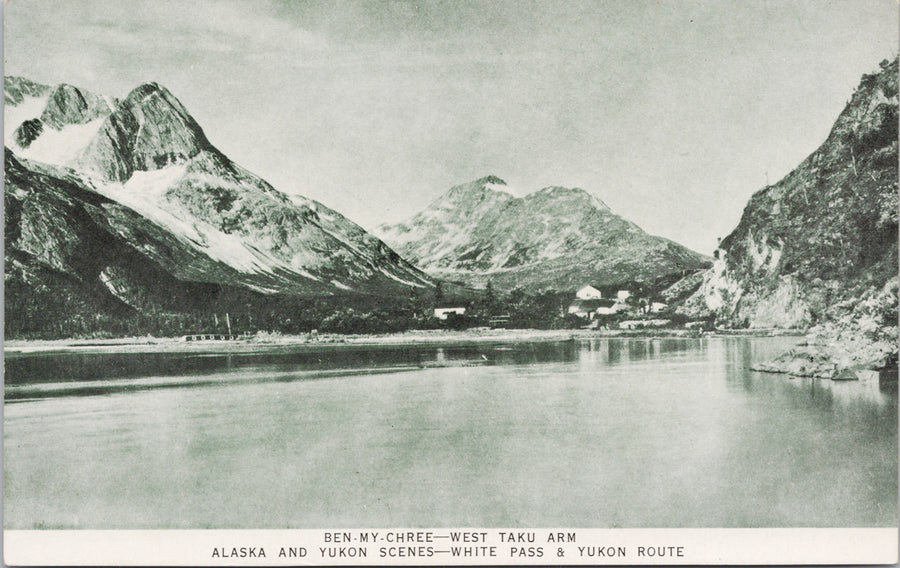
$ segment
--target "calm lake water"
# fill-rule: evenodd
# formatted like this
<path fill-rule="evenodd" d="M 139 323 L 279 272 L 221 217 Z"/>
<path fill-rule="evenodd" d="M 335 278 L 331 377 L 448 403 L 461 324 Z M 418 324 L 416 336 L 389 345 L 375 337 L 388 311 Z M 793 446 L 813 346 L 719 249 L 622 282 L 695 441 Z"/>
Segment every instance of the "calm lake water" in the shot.
<path fill-rule="evenodd" d="M 748 371 L 751 362 L 767 359 L 796 342 L 796 338 L 667 339 L 610 339 L 501 345 L 405 347 L 278 348 L 250 354 L 52 354 L 7 356 L 4 416 L 4 526 L 8 528 L 261 528 L 466 526 L 481 527 L 695 527 L 897 526 L 897 383 L 816 381 Z"/>

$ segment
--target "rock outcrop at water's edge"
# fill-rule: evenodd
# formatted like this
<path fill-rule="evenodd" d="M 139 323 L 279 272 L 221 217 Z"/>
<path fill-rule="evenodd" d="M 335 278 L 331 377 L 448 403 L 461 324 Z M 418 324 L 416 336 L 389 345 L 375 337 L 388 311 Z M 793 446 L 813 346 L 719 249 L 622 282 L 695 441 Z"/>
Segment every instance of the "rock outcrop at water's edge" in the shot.
<path fill-rule="evenodd" d="M 881 62 L 879 72 L 865 75 L 823 144 L 782 180 L 757 192 L 750 200 L 737 227 L 721 243 L 712 268 L 705 273 L 694 294 L 683 300 L 679 310 L 691 317 L 714 317 L 718 324 L 731 327 L 809 329 L 810 342 L 760 370 L 778 370 L 829 378 L 847 369 L 895 366 L 897 358 L 898 251 L 898 60 Z"/>

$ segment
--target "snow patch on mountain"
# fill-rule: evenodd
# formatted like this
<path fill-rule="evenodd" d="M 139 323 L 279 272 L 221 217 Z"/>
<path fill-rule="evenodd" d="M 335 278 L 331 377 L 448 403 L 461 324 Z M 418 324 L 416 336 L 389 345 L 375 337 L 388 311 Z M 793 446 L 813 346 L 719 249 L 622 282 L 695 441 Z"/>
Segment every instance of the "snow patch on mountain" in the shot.
<path fill-rule="evenodd" d="M 392 279 L 403 284 L 408 286 L 420 288 L 424 288 L 424 284 L 417 282 L 413 282 L 405 280 L 393 274 L 389 271 L 382 268 L 380 270 L 383 274 Z"/>
<path fill-rule="evenodd" d="M 310 273 L 286 265 L 270 255 L 251 247 L 237 235 L 227 234 L 181 210 L 165 199 L 166 191 L 185 175 L 187 167 L 183 163 L 151 171 L 135 171 L 125 184 L 93 181 L 92 185 L 97 192 L 132 209 L 203 252 L 211 258 L 224 263 L 244 273 L 272 273 L 275 266 L 314 280 L 319 280 Z"/>
<path fill-rule="evenodd" d="M 14 145 L 14 134 L 17 128 L 25 121 L 40 117 L 49 99 L 49 94 L 36 97 L 26 96 L 21 103 L 16 105 L 4 104 L 4 141 L 6 146 L 10 147 Z"/>
<path fill-rule="evenodd" d="M 111 113 L 116 110 L 117 102 L 114 98 L 107 95 L 100 95 L 103 100 L 106 104 Z"/>
<path fill-rule="evenodd" d="M 341 214 L 301 195 L 280 193 L 261 178 L 230 161 L 210 143 L 183 105 L 166 88 L 154 83 L 141 84 L 121 100 L 87 92 L 70 85 L 44 86 L 19 78 L 5 78 L 6 118 L 4 132 L 9 159 L 18 156 L 37 173 L 54 176 L 120 204 L 177 242 L 178 258 L 121 228 L 115 229 L 126 244 L 161 265 L 167 272 L 196 281 L 218 281 L 224 278 L 260 290 L 319 295 L 343 291 L 394 294 L 399 288 L 394 282 L 419 288 L 431 285 L 429 278 Z M 117 275 L 98 282 L 107 287 L 118 285 Z M 106 201 L 110 213 L 129 215 Z M 197 261 L 195 266 L 182 270 L 183 260 Z M 254 278 L 234 277 L 234 270 Z"/>
<path fill-rule="evenodd" d="M 63 165 L 74 159 L 90 142 L 102 126 L 105 118 L 99 118 L 87 123 L 68 125 L 59 130 L 51 128 L 45 128 L 39 137 L 34 140 L 27 148 L 23 148 L 16 143 L 12 144 L 17 154 L 28 159 L 56 165 Z"/>

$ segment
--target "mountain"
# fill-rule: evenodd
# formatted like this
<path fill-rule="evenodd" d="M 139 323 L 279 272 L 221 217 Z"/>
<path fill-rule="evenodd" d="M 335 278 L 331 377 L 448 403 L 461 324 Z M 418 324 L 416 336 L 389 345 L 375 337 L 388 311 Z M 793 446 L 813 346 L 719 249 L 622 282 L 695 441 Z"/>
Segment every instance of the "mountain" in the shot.
<path fill-rule="evenodd" d="M 498 289 L 574 289 L 584 284 L 615 284 L 634 280 L 652 282 L 710 266 L 707 258 L 669 240 L 649 235 L 634 224 L 613 213 L 604 203 L 584 190 L 561 187 L 548 187 L 521 198 L 511 196 L 503 179 L 488 176 L 469 183 L 453 187 L 424 210 L 402 223 L 381 225 L 373 231 L 403 256 L 433 276 L 481 287 L 489 281 Z"/>
<path fill-rule="evenodd" d="M 282 194 L 261 178 L 235 164 L 212 145 L 185 107 L 165 88 L 155 83 L 142 84 L 120 100 L 65 85 L 51 87 L 16 77 L 5 78 L 5 180 L 7 282 L 53 271 L 52 281 L 77 283 L 84 298 L 108 295 L 135 309 L 145 309 L 149 297 L 156 309 L 189 309 L 199 306 L 198 290 L 219 286 L 239 288 L 262 294 L 287 294 L 302 297 L 344 294 L 395 295 L 432 287 L 432 281 L 379 240 L 338 213 L 310 199 Z M 7 302 L 7 317 L 16 317 L 15 306 Z"/>
<path fill-rule="evenodd" d="M 681 307 L 688 315 L 714 314 L 724 325 L 743 327 L 813 328 L 831 343 L 831 351 L 842 351 L 845 357 L 857 360 L 896 352 L 897 333 L 898 217 L 898 61 L 883 61 L 878 72 L 864 76 L 824 142 L 784 179 L 757 192 L 750 200 L 737 227 L 721 243 L 713 268 L 698 282 L 699 288 Z M 843 347 L 834 342 L 843 336 Z"/>

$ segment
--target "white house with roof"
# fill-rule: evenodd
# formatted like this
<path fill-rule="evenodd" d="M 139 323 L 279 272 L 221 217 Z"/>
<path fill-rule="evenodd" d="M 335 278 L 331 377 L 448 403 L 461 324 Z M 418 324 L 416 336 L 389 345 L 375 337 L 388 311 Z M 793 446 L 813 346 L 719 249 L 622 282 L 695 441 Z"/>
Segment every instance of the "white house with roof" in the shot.
<path fill-rule="evenodd" d="M 614 286 L 596 286 L 586 285 L 577 290 L 574 299 L 568 308 L 568 313 L 584 318 L 593 319 L 597 316 L 613 315 L 629 309 L 626 302 L 632 295 L 631 290 Z"/>
<path fill-rule="evenodd" d="M 602 292 L 596 288 L 587 284 L 576 292 L 576 299 L 583 300 L 596 300 L 602 298 Z"/>

